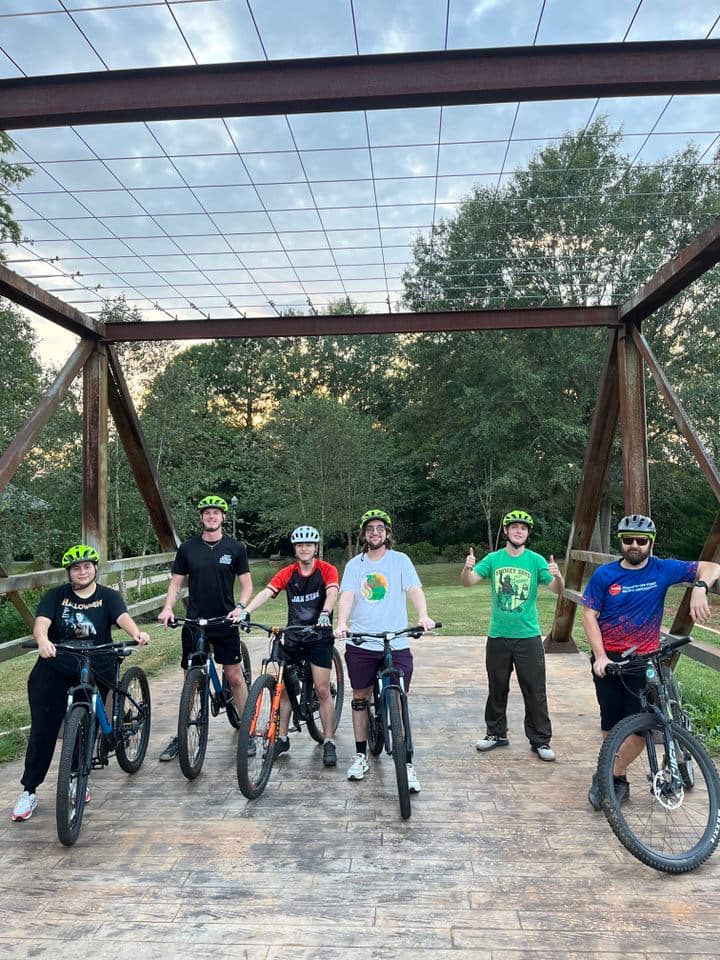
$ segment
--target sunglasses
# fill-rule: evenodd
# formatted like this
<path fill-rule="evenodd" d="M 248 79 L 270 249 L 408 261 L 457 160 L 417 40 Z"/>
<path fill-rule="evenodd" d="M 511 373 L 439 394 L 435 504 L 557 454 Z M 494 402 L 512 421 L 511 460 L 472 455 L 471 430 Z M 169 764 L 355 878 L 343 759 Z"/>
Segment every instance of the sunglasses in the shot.
<path fill-rule="evenodd" d="M 628 546 L 635 544 L 639 546 L 646 546 L 650 542 L 650 538 L 643 536 L 621 536 L 621 541 L 623 545 Z"/>

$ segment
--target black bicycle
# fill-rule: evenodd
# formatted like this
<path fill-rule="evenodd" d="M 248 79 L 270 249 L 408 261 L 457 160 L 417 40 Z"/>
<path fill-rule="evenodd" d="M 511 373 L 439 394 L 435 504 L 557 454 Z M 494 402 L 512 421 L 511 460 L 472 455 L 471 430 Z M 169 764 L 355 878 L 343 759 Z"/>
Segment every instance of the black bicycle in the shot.
<path fill-rule="evenodd" d="M 79 640 L 66 643 L 55 643 L 56 652 L 76 656 L 78 663 L 78 683 L 68 690 L 68 706 L 64 722 L 63 741 L 58 771 L 56 795 L 56 822 L 59 841 L 69 847 L 78 840 L 87 798 L 87 786 L 91 770 L 108 766 L 110 756 L 114 753 L 121 768 L 130 775 L 136 773 L 144 761 L 150 733 L 151 705 L 149 683 L 145 673 L 140 667 L 131 667 L 120 676 L 121 663 L 138 643 L 134 640 L 96 645 Z M 109 685 L 112 695 L 109 717 L 107 712 L 103 694 L 93 673 L 92 660 L 95 655 L 109 655 L 114 658 L 114 682 Z M 33 641 L 22 645 L 27 648 L 37 648 L 37 644 Z"/>
<path fill-rule="evenodd" d="M 367 701 L 368 723 L 368 748 L 373 756 L 378 756 L 384 749 L 393 759 L 396 777 L 401 817 L 406 820 L 411 816 L 411 807 L 407 765 L 413 755 L 412 732 L 402 670 L 394 664 L 391 643 L 395 638 L 406 636 L 417 639 L 426 632 L 420 625 L 396 632 L 374 633 L 349 633 L 346 638 L 356 645 L 360 645 L 364 642 L 378 639 L 383 641 L 383 657 L 379 664 L 373 687 L 372 701 Z M 443 623 L 436 623 L 434 628 L 441 628 Z"/>
<path fill-rule="evenodd" d="M 239 788 L 247 799 L 256 799 L 264 791 L 274 764 L 279 726 L 282 694 L 285 690 L 291 705 L 292 729 L 299 732 L 304 721 L 312 738 L 320 744 L 324 739 L 317 693 L 314 686 L 310 662 L 303 660 L 297 665 L 289 664 L 283 643 L 285 637 L 308 641 L 330 628 L 307 626 L 270 627 L 259 623 L 249 622 L 243 625 L 246 629 L 257 628 L 266 632 L 269 638 L 269 652 L 262 665 L 262 671 L 250 690 L 241 723 L 237 754 L 237 776 Z M 344 701 L 344 676 L 342 658 L 334 647 L 329 685 L 334 705 L 334 733 L 339 723 Z"/>
<path fill-rule="evenodd" d="M 231 726 L 235 729 L 240 728 L 240 716 L 234 702 L 233 693 L 224 671 L 220 679 L 208 642 L 207 629 L 209 625 L 221 623 L 230 625 L 226 617 L 208 618 L 176 618 L 168 624 L 173 627 L 186 623 L 194 632 L 195 649 L 189 656 L 188 668 L 181 695 L 178 716 L 178 757 L 180 768 L 187 779 L 195 779 L 201 771 L 206 754 L 210 717 L 225 712 Z M 245 685 L 248 690 L 251 682 L 251 664 L 249 652 L 245 643 L 240 640 L 241 664 Z"/>
<path fill-rule="evenodd" d="M 671 663 L 677 658 L 679 649 L 690 641 L 689 636 L 672 639 L 656 652 L 641 655 L 628 650 L 624 660 L 607 666 L 607 674 L 644 673 L 646 684 L 640 695 L 642 711 L 620 721 L 609 733 L 600 750 L 597 775 L 602 808 L 619 841 L 640 861 L 660 871 L 676 874 L 693 870 L 708 859 L 720 840 L 720 779 L 708 751 L 690 729 L 690 721 L 682 707 Z M 628 784 L 616 784 L 613 771 L 618 760 L 621 769 L 631 762 L 627 769 Z"/>

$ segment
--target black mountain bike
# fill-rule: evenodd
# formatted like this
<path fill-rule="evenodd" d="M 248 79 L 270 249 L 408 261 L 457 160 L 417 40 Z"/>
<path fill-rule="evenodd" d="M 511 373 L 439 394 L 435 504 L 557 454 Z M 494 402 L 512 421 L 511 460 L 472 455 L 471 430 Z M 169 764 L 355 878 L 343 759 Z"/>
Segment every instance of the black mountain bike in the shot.
<path fill-rule="evenodd" d="M 68 706 L 64 722 L 63 740 L 58 771 L 56 795 L 56 822 L 59 841 L 66 846 L 72 846 L 79 837 L 87 796 L 87 786 L 91 770 L 108 766 L 110 756 L 114 753 L 121 768 L 130 775 L 136 773 L 144 761 L 150 733 L 151 707 L 149 684 L 145 673 L 140 667 L 131 667 L 120 676 L 120 666 L 123 660 L 132 653 L 131 647 L 137 646 L 137 641 L 128 640 L 121 643 L 110 643 L 94 646 L 82 640 L 55 644 L 56 652 L 76 656 L 78 663 L 78 684 L 68 690 Z M 106 710 L 103 694 L 93 674 L 92 658 L 100 654 L 114 657 L 114 682 L 109 686 L 112 693 L 110 717 Z M 28 648 L 37 648 L 35 641 L 22 644 Z"/>
<path fill-rule="evenodd" d="M 384 749 L 393 759 L 396 777 L 401 817 L 407 820 L 411 814 L 410 792 L 408 782 L 407 765 L 413 754 L 412 733 L 402 670 L 393 663 L 391 641 L 397 637 L 408 636 L 416 640 L 426 632 L 420 625 L 396 632 L 374 633 L 350 633 L 346 638 L 357 646 L 368 640 L 379 639 L 383 641 L 383 658 L 379 665 L 373 688 L 372 702 L 367 701 L 368 723 L 368 747 L 372 756 L 378 756 Z M 435 623 L 436 628 L 442 628 L 442 623 Z"/>
<path fill-rule="evenodd" d="M 208 741 L 210 716 L 217 716 L 224 711 L 231 726 L 237 730 L 240 725 L 240 715 L 235 705 L 231 687 L 224 673 L 221 682 L 208 642 L 207 625 L 221 623 L 230 625 L 226 617 L 208 618 L 177 618 L 169 623 L 172 628 L 184 623 L 194 631 L 195 649 L 189 658 L 189 663 L 181 695 L 178 716 L 178 760 L 183 774 L 190 780 L 195 779 L 201 771 L 204 762 Z M 245 643 L 240 640 L 241 666 L 246 686 L 249 690 L 251 680 L 251 664 L 249 652 Z"/>
<path fill-rule="evenodd" d="M 318 698 L 313 683 L 311 665 L 305 659 L 295 666 L 287 663 L 283 639 L 290 636 L 307 640 L 330 628 L 307 626 L 270 627 L 263 624 L 249 622 L 243 626 L 247 629 L 254 627 L 266 632 L 270 640 L 268 656 L 263 660 L 262 671 L 250 690 L 241 723 L 237 754 L 237 776 L 239 788 L 246 798 L 255 799 L 261 795 L 268 781 L 276 755 L 275 749 L 278 735 L 282 693 L 286 690 L 291 706 L 292 730 L 299 731 L 304 721 L 312 738 L 319 743 L 323 742 L 323 730 Z M 339 724 L 344 700 L 344 675 L 342 661 L 338 650 L 334 649 L 330 678 L 330 690 L 334 703 L 334 731 Z"/>
<path fill-rule="evenodd" d="M 660 871 L 676 874 L 693 870 L 708 859 L 720 840 L 720 780 L 713 762 L 705 747 L 691 731 L 689 719 L 683 710 L 671 664 L 680 647 L 690 642 L 690 637 L 680 637 L 669 642 L 656 652 L 640 655 L 628 650 L 623 661 L 608 666 L 607 673 L 621 676 L 630 672 L 644 673 L 646 685 L 641 694 L 641 712 L 623 719 L 611 730 L 600 751 L 598 762 L 598 782 L 603 811 L 620 842 L 640 861 Z M 623 761 L 637 755 L 627 770 L 629 793 L 616 789 L 612 770 L 619 754 Z"/>

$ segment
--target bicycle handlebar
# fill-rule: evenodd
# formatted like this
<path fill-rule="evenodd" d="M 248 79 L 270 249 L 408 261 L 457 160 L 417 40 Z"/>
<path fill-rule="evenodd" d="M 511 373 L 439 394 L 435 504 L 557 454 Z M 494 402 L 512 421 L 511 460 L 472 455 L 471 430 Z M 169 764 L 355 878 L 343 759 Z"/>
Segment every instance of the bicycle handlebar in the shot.
<path fill-rule="evenodd" d="M 348 633 L 344 639 L 349 640 L 356 645 L 361 645 L 364 641 L 377 639 L 390 641 L 398 637 L 407 636 L 417 639 L 427 632 L 422 626 L 418 625 L 413 627 L 409 627 L 397 632 L 389 631 L 377 633 Z M 436 622 L 433 629 L 442 628 L 442 622 Z"/>
<path fill-rule="evenodd" d="M 327 630 L 332 628 L 322 627 L 315 625 L 287 625 L 283 627 L 271 626 L 257 622 L 249 621 L 242 621 L 237 625 L 246 632 L 249 632 L 251 628 L 257 628 L 262 630 L 269 635 L 275 634 L 280 635 L 290 632 L 315 633 L 324 629 Z"/>
<path fill-rule="evenodd" d="M 691 636 L 680 636 L 664 644 L 658 649 L 648 653 L 638 654 L 635 647 L 631 648 L 623 654 L 624 661 L 611 661 L 605 668 L 605 674 L 620 675 L 625 671 L 639 666 L 655 658 L 668 659 L 674 651 L 691 642 Z"/>
<path fill-rule="evenodd" d="M 130 647 L 139 646 L 138 640 L 128 639 L 129 640 L 117 643 L 114 642 L 96 645 L 79 642 L 56 643 L 52 641 L 56 651 L 63 653 L 90 655 L 95 653 L 112 651 L 115 652 Z M 38 649 L 37 641 L 33 640 L 22 643 L 22 648 L 27 649 Z"/>
<path fill-rule="evenodd" d="M 203 627 L 217 623 L 230 623 L 238 625 L 235 621 L 231 621 L 227 616 L 220 616 L 211 618 L 191 618 L 175 617 L 167 623 L 169 628 L 176 628 L 182 624 L 187 624 L 191 626 L 196 626 Z"/>

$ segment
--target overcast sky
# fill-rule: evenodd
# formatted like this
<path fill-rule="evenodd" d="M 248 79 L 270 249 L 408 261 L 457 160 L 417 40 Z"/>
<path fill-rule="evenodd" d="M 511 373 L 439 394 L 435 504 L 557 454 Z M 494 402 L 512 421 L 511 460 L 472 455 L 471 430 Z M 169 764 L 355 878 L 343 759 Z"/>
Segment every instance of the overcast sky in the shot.
<path fill-rule="evenodd" d="M 602 113 L 625 132 L 624 149 L 638 163 L 657 163 L 692 140 L 707 163 L 713 160 L 720 131 L 720 96 L 487 105 L 282 117 L 119 124 L 13 132 L 17 158 L 35 171 L 11 200 L 29 243 L 2 247 L 11 268 L 93 315 L 107 299 L 122 294 L 148 318 L 267 315 L 290 306 L 301 310 L 346 295 L 378 312 L 396 306 L 414 238 L 454 211 L 475 182 L 498 187 L 539 148 Z M 166 0 L 0 0 L 0 77 L 249 60 L 534 44 L 720 38 L 720 3 L 710 0 L 565 0 L 316 0 Z"/>

